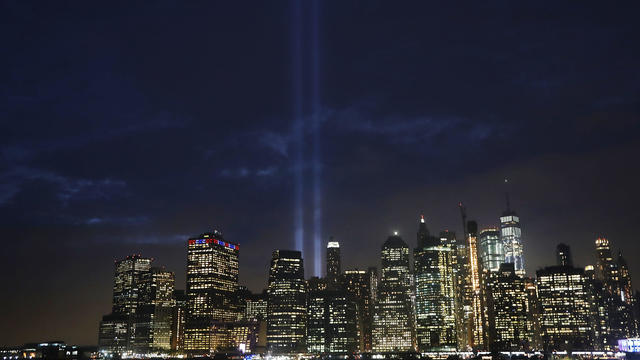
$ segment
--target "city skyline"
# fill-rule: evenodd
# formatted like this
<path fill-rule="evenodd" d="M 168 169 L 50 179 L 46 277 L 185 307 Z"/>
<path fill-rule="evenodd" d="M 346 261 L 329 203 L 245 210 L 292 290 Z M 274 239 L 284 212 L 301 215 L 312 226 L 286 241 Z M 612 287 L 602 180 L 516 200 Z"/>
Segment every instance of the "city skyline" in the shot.
<path fill-rule="evenodd" d="M 611 241 L 613 261 L 621 250 L 628 261 L 617 270 L 638 280 L 640 264 L 632 259 L 640 250 L 635 230 L 640 219 L 640 171 L 633 161 L 640 156 L 640 29 L 634 16 L 640 11 L 638 2 L 623 2 L 612 6 L 598 2 L 453 4 L 307 1 L 243 4 L 216 2 L 93 3 L 10 1 L 0 3 L 4 50 L 0 63 L 4 75 L 0 84 L 0 230 L 4 237 L 0 268 L 9 293 L 1 297 L 0 346 L 58 338 L 74 344 L 96 344 L 98 322 L 113 310 L 113 262 L 138 253 L 174 273 L 175 288 L 187 291 L 187 239 L 219 229 L 230 244 L 240 245 L 237 282 L 257 294 L 268 286 L 268 270 L 274 249 L 302 251 L 305 278 L 325 274 L 326 246 L 331 237 L 340 244 L 341 270 L 381 268 L 379 248 L 396 230 L 408 245 L 412 267 L 417 221 L 422 214 L 433 237 L 447 230 L 466 244 L 458 203 L 463 202 L 468 219 L 478 222 L 476 248 L 495 252 L 477 262 L 499 270 L 500 250 L 494 233 L 482 233 L 485 228 L 503 229 L 500 217 L 511 209 L 518 215 L 526 275 L 554 264 L 557 244 L 569 245 L 574 267 L 597 266 L 594 240 L 603 237 Z M 433 257 L 445 254 L 426 249 L 421 260 L 427 278 L 433 274 Z M 522 283 L 508 295 L 521 300 Z M 497 283 L 511 277 L 505 268 Z M 433 305 L 431 300 L 421 303 L 421 311 Z M 421 327 L 435 326 L 423 317 Z M 421 292 L 434 290 L 423 282 Z M 318 308 L 327 294 L 317 296 Z M 345 299 L 344 312 L 353 310 Z"/>

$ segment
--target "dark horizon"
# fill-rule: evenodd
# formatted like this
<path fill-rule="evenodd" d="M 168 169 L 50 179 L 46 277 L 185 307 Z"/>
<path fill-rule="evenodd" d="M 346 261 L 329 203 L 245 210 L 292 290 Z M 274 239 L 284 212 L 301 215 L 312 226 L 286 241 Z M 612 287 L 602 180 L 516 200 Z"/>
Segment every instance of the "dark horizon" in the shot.
<path fill-rule="evenodd" d="M 521 218 L 527 276 L 534 276 L 537 268 L 554 264 L 556 244 L 570 245 L 576 267 L 595 263 L 595 238 L 605 236 L 626 255 L 637 290 L 640 265 L 632 260 L 640 251 L 634 230 L 640 219 L 640 172 L 634 162 L 640 155 L 640 50 L 637 2 L 564 4 L 546 3 L 439 4 L 367 2 L 322 2 L 318 8 L 292 2 L 240 4 L 213 2 L 111 3 L 107 6 L 77 2 L 62 3 L 3 1 L 2 8 L 3 70 L 0 135 L 0 227 L 5 239 L 0 261 L 7 291 L 1 300 L 0 347 L 57 338 L 76 344 L 95 344 L 100 317 L 110 311 L 114 261 L 136 252 L 176 273 L 176 288 L 184 290 L 187 238 L 216 228 L 240 247 L 240 283 L 257 293 L 266 286 L 268 265 L 272 250 L 296 248 L 296 224 L 304 226 L 305 277 L 314 275 L 314 240 L 320 238 L 323 255 L 330 235 L 341 243 L 343 268 L 379 266 L 380 245 L 395 230 L 413 249 L 420 215 L 424 214 L 431 233 L 452 229 L 463 240 L 458 202 L 465 202 L 470 220 L 476 220 L 480 228 L 499 225 L 508 190 L 512 208 Z"/>

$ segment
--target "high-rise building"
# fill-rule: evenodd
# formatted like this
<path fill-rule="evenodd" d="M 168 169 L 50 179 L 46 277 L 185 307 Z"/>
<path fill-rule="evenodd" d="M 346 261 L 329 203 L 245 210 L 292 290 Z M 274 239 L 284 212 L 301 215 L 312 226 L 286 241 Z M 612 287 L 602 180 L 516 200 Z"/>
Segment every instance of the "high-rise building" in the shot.
<path fill-rule="evenodd" d="M 230 349 L 233 345 L 230 339 L 228 323 L 237 321 L 239 317 L 239 308 L 236 293 L 238 286 L 238 274 L 239 246 L 224 239 L 222 233 L 216 230 L 210 233 L 205 233 L 188 240 L 187 286 L 186 290 L 187 300 L 187 310 L 185 322 L 185 350 L 192 354 L 210 354 L 216 351 Z"/>
<path fill-rule="evenodd" d="M 357 306 L 357 319 L 359 339 L 358 344 L 358 350 L 361 352 L 372 352 L 372 346 L 373 310 L 374 306 L 373 287 L 376 276 L 375 269 L 361 270 L 346 270 L 343 275 L 345 287 L 346 291 L 355 299 Z"/>
<path fill-rule="evenodd" d="M 501 224 L 500 229 L 500 237 L 502 242 L 505 255 L 505 262 L 510 263 L 514 263 L 515 271 L 518 276 L 525 276 L 525 269 L 523 253 L 523 249 L 521 229 L 519 217 L 516 212 L 511 210 L 509 201 L 507 196 L 507 207 L 500 219 Z"/>
<path fill-rule="evenodd" d="M 340 355 L 351 354 L 358 350 L 358 338 L 357 305 L 356 299 L 348 292 L 344 290 L 321 290 L 317 291 L 309 291 L 308 296 L 307 335 L 307 348 L 310 353 L 317 354 L 329 354 Z"/>
<path fill-rule="evenodd" d="M 498 270 L 487 275 L 485 284 L 488 322 L 487 332 L 490 351 L 521 351 L 530 350 L 533 340 L 533 331 L 528 314 L 529 302 L 526 286 L 525 279 L 516 275 L 513 263 L 503 263 Z"/>
<path fill-rule="evenodd" d="M 466 351 L 471 350 L 473 334 L 472 332 L 473 326 L 473 289 L 471 279 L 469 255 L 468 246 L 463 243 L 457 245 L 456 258 L 455 256 L 456 268 L 456 292 L 455 296 L 456 316 L 457 349 L 461 351 Z"/>
<path fill-rule="evenodd" d="M 560 266 L 567 266 L 572 267 L 573 265 L 572 257 L 570 247 L 567 245 L 562 243 L 557 245 L 556 251 L 557 265 Z"/>
<path fill-rule="evenodd" d="M 172 312 L 171 349 L 181 351 L 184 349 L 184 332 L 187 303 L 187 297 L 184 290 L 174 290 L 173 296 L 174 300 L 174 304 Z"/>
<path fill-rule="evenodd" d="M 174 300 L 173 294 L 175 285 L 175 278 L 174 273 L 167 271 L 162 268 L 153 267 L 150 271 L 144 274 L 142 278 L 142 283 L 140 287 L 140 296 L 138 308 L 133 320 L 134 328 L 134 333 L 132 349 L 137 353 L 168 352 L 171 348 L 171 329 Z"/>
<path fill-rule="evenodd" d="M 482 272 L 481 265 L 478 258 L 477 229 L 477 224 L 474 220 L 467 223 L 467 241 L 469 265 L 469 271 L 472 294 L 472 310 L 471 347 L 475 350 L 482 350 L 486 349 L 486 339 L 485 318 L 482 288 Z"/>
<path fill-rule="evenodd" d="M 381 277 L 378 286 L 377 302 L 375 308 L 373 326 L 373 352 L 398 352 L 411 351 L 415 349 L 415 331 L 414 327 L 415 321 L 412 301 L 413 293 L 413 283 L 410 269 L 409 248 L 397 233 L 388 237 L 381 249 Z"/>
<path fill-rule="evenodd" d="M 327 281 L 330 287 L 334 289 L 339 287 L 339 284 L 341 276 L 341 258 L 339 242 L 335 241 L 332 236 L 327 245 L 326 263 L 326 267 Z"/>
<path fill-rule="evenodd" d="M 628 297 L 631 281 L 625 259 L 624 258 L 615 260 L 613 258 L 609 240 L 605 238 L 596 238 L 597 272 L 606 290 L 605 295 L 605 300 L 608 304 L 609 326 L 610 333 L 607 342 L 609 346 L 617 346 L 617 340 L 630 337 L 635 336 L 637 327 L 633 312 L 633 297 Z M 626 267 L 623 271 L 622 266 Z"/>
<path fill-rule="evenodd" d="M 422 351 L 455 350 L 457 344 L 455 314 L 455 282 L 454 269 L 455 239 L 449 239 L 447 231 L 439 237 L 431 236 L 421 215 L 417 239 L 418 245 L 414 252 L 415 294 L 416 324 L 416 337 L 418 349 Z"/>
<path fill-rule="evenodd" d="M 594 342 L 594 333 L 591 320 L 593 318 L 589 302 L 588 283 L 583 269 L 566 266 L 551 266 L 536 271 L 537 279 L 536 283 L 538 300 L 540 304 L 541 324 L 543 346 L 546 351 L 571 351 L 592 349 Z"/>
<path fill-rule="evenodd" d="M 588 301 L 591 307 L 591 322 L 594 332 L 594 338 L 593 345 L 595 350 L 603 350 L 612 351 L 613 347 L 611 343 L 614 339 L 610 338 L 609 310 L 610 310 L 608 293 L 601 280 L 597 278 L 595 268 L 592 264 L 585 266 L 585 273 L 588 291 Z"/>
<path fill-rule="evenodd" d="M 113 305 L 112 312 L 115 314 L 123 314 L 128 315 L 135 314 L 138 308 L 140 301 L 142 283 L 144 283 L 143 279 L 150 272 L 152 259 L 143 257 L 139 255 L 131 255 L 122 260 L 116 261 L 115 266 L 115 271 L 113 293 Z"/>
<path fill-rule="evenodd" d="M 99 350 L 120 354 L 126 351 L 133 350 L 136 334 L 136 315 L 141 308 L 143 290 L 146 278 L 150 272 L 152 259 L 143 257 L 139 255 L 132 255 L 115 262 L 112 310 L 111 314 L 104 316 L 100 325 L 99 334 Z"/>
<path fill-rule="evenodd" d="M 277 250 L 273 252 L 269 273 L 268 290 L 267 331 L 267 347 L 274 354 L 283 353 L 287 354 L 305 351 L 306 319 L 307 312 L 306 299 L 306 283 L 304 277 L 304 268 L 302 256 L 299 251 Z"/>
<path fill-rule="evenodd" d="M 489 271 L 498 271 L 501 264 L 505 262 L 505 256 L 503 248 L 503 244 L 500 238 L 500 231 L 494 227 L 481 229 L 479 236 L 479 258 L 482 269 Z"/>

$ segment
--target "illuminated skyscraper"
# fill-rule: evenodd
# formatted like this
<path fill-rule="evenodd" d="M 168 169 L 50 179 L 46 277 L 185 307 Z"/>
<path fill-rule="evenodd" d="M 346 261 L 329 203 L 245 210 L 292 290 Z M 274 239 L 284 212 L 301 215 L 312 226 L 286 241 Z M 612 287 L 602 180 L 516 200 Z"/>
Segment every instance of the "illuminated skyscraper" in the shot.
<path fill-rule="evenodd" d="M 399 352 L 415 350 L 414 316 L 412 300 L 413 284 L 410 268 L 408 245 L 396 234 L 389 237 L 382 247 L 381 256 L 381 278 L 378 287 L 377 302 L 375 308 L 373 326 L 373 352 Z"/>
<path fill-rule="evenodd" d="M 273 252 L 269 274 L 268 291 L 267 328 L 267 347 L 273 354 L 287 354 L 305 351 L 306 320 L 307 312 L 306 297 L 307 293 L 302 255 L 299 251 L 277 250 Z"/>
<path fill-rule="evenodd" d="M 476 350 L 484 350 L 486 347 L 486 338 L 483 297 L 482 290 L 482 272 L 481 265 L 478 259 L 477 238 L 477 224 L 474 220 L 467 223 L 467 238 L 469 265 L 469 270 L 472 293 L 472 328 L 471 332 L 472 348 Z"/>
<path fill-rule="evenodd" d="M 498 271 L 501 264 L 505 262 L 505 256 L 502 242 L 500 238 L 500 231 L 494 227 L 486 228 L 480 231 L 479 240 L 479 258 L 482 269 L 489 271 Z"/>
<path fill-rule="evenodd" d="M 416 322 L 416 337 L 418 349 L 422 351 L 455 350 L 457 345 L 455 314 L 455 284 L 453 258 L 455 251 L 455 239 L 448 239 L 448 233 L 443 233 L 441 237 L 434 237 L 429 234 L 423 217 L 420 218 L 418 237 L 418 247 L 414 251 L 415 294 Z"/>
<path fill-rule="evenodd" d="M 132 350 L 135 343 L 136 329 L 136 315 L 139 311 L 142 301 L 142 291 L 146 278 L 150 272 L 152 259 L 143 257 L 139 255 L 132 255 L 115 262 L 115 267 L 113 291 L 112 313 L 104 316 L 100 325 L 99 334 L 99 349 L 102 350 L 120 354 L 128 350 Z"/>
<path fill-rule="evenodd" d="M 212 353 L 218 350 L 227 349 L 232 346 L 228 332 L 229 327 L 227 323 L 237 321 L 240 315 L 236 294 L 238 287 L 238 274 L 239 246 L 224 240 L 222 233 L 216 230 L 211 233 L 205 233 L 188 241 L 187 284 L 186 290 L 187 300 L 187 310 L 185 324 L 185 348 L 189 353 L 198 354 Z"/>
<path fill-rule="evenodd" d="M 373 293 L 374 280 L 376 276 L 374 268 L 367 270 L 346 270 L 344 273 L 344 282 L 346 290 L 356 301 L 357 307 L 357 320 L 359 337 L 358 348 L 360 352 L 371 352 L 372 348 L 372 335 L 374 302 Z"/>
<path fill-rule="evenodd" d="M 457 349 L 461 351 L 471 350 L 473 334 L 473 289 L 471 279 L 469 256 L 468 247 L 464 244 L 458 244 L 456 254 L 456 292 L 455 296 L 456 316 Z"/>
<path fill-rule="evenodd" d="M 327 245 L 326 263 L 326 267 L 327 281 L 329 286 L 333 289 L 338 289 L 341 276 L 341 259 L 340 248 L 339 243 L 333 240 L 333 237 L 331 237 Z"/>
<path fill-rule="evenodd" d="M 489 351 L 522 351 L 529 350 L 533 339 L 533 329 L 528 316 L 529 302 L 524 279 L 515 274 L 513 263 L 502 263 L 498 271 L 488 274 L 486 281 L 486 290 L 488 326 L 488 334 Z"/>
<path fill-rule="evenodd" d="M 113 292 L 113 306 L 112 313 L 119 314 L 131 315 L 136 313 L 140 302 L 141 290 L 145 278 L 150 271 L 152 259 L 148 258 L 144 258 L 139 255 L 131 255 L 122 260 L 116 261 Z"/>
<path fill-rule="evenodd" d="M 309 291 L 308 296 L 307 335 L 307 348 L 310 353 L 317 354 L 329 354 L 340 355 L 350 354 L 358 350 L 358 338 L 357 305 L 355 298 L 345 290 L 321 290 L 319 291 Z"/>
<path fill-rule="evenodd" d="M 174 297 L 174 303 L 172 313 L 171 349 L 180 351 L 184 349 L 184 331 L 186 314 L 187 304 L 187 297 L 184 290 L 174 290 L 173 299 Z"/>
<path fill-rule="evenodd" d="M 173 296 L 175 281 L 175 277 L 173 273 L 160 268 L 153 268 L 143 275 L 140 294 L 140 301 L 134 319 L 134 331 L 133 350 L 138 353 L 163 352 L 167 353 L 171 348 L 171 335 L 172 313 L 175 300 Z"/>
<path fill-rule="evenodd" d="M 537 279 L 536 283 L 538 299 L 540 306 L 542 338 L 545 350 L 569 351 L 588 350 L 594 346 L 594 334 L 592 320 L 592 309 L 589 302 L 588 285 L 584 270 L 568 266 L 552 266 L 536 271 Z"/>
<path fill-rule="evenodd" d="M 515 271 L 518 276 L 525 276 L 525 269 L 523 253 L 522 235 L 521 233 L 520 220 L 515 211 L 511 211 L 509 201 L 507 196 L 507 209 L 500 218 L 501 225 L 500 230 L 500 235 L 505 256 L 505 262 L 510 263 L 514 263 Z"/>

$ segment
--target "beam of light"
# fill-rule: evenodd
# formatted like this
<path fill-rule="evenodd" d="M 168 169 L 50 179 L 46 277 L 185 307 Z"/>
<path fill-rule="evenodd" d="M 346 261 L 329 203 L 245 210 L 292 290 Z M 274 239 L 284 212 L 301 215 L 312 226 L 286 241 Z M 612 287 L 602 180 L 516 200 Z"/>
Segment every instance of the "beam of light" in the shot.
<path fill-rule="evenodd" d="M 303 197 L 303 135 L 304 128 L 302 108 L 303 108 L 302 89 L 302 15 L 301 2 L 295 0 L 291 2 L 292 18 L 292 27 L 291 32 L 292 40 L 292 87 L 293 117 L 292 126 L 294 161 L 293 171 L 294 173 L 294 233 L 295 249 L 301 252 L 304 258 L 304 220 Z"/>
<path fill-rule="evenodd" d="M 315 276 L 322 277 L 322 219 L 321 154 L 320 134 L 321 130 L 319 82 L 319 11 L 318 6 L 319 0 L 313 0 L 311 6 L 311 38 L 311 56 L 312 66 L 311 73 L 312 77 L 311 86 L 311 111 L 313 118 L 313 203 L 314 205 L 313 214 L 314 274 Z"/>

